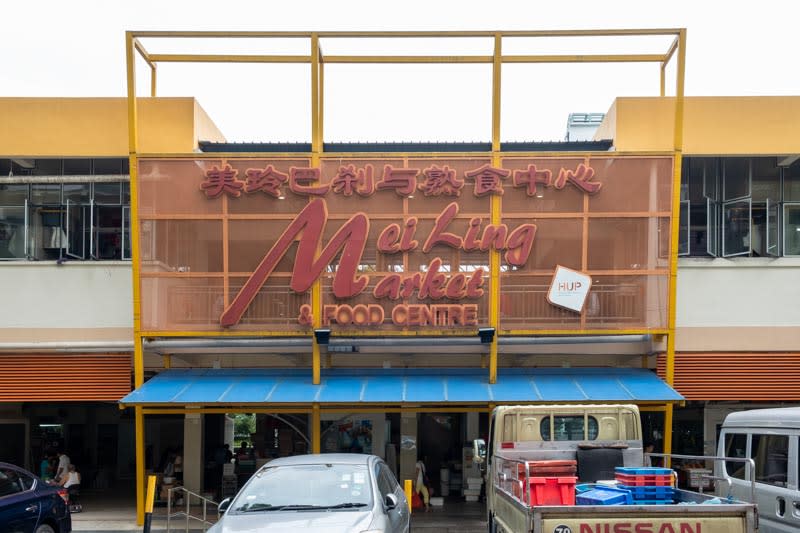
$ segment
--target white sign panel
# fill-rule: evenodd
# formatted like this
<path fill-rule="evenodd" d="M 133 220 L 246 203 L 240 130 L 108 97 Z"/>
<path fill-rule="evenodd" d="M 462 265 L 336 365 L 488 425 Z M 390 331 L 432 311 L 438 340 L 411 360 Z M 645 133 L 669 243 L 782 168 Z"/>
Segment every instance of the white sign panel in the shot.
<path fill-rule="evenodd" d="M 592 283 L 591 276 L 559 265 L 556 269 L 550 288 L 547 295 L 547 300 L 552 304 L 566 309 L 580 313 L 583 308 Z"/>

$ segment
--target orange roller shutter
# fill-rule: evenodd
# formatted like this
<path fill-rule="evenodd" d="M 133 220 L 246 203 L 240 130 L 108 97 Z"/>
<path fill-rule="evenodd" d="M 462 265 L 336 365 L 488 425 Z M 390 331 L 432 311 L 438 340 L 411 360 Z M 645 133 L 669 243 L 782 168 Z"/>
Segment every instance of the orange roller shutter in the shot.
<path fill-rule="evenodd" d="M 674 388 L 688 400 L 800 401 L 800 353 L 677 353 L 675 359 L 675 379 Z M 658 359 L 658 375 L 664 380 L 666 358 L 662 354 Z"/>
<path fill-rule="evenodd" d="M 131 391 L 131 354 L 73 354 L 41 355 L 35 354 L 13 355 L 0 354 L 0 402 L 89 401 L 117 401 Z"/>

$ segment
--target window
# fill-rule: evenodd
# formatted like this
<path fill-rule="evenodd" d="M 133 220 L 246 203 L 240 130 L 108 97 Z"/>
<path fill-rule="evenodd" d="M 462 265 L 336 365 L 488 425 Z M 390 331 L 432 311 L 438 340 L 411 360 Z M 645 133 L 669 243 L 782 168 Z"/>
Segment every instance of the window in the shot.
<path fill-rule="evenodd" d="M 585 418 L 581 415 L 573 416 L 563 416 L 555 415 L 552 417 L 553 431 L 552 440 L 559 441 L 595 440 L 598 436 L 599 426 L 596 418 L 592 416 L 588 416 L 588 436 L 587 434 L 584 422 Z M 540 430 L 543 440 L 547 441 L 551 440 L 551 417 L 546 417 L 541 421 Z"/>
<path fill-rule="evenodd" d="M 725 457 L 742 458 L 746 458 L 747 434 L 725 434 Z M 725 463 L 726 471 L 729 476 L 740 479 L 745 479 L 746 462 L 731 462 L 729 461 Z"/>
<path fill-rule="evenodd" d="M 394 483 L 392 482 L 393 476 L 386 465 L 378 464 L 375 468 L 375 473 L 379 491 L 383 500 L 385 500 L 386 495 L 394 493 Z"/>
<path fill-rule="evenodd" d="M 679 255 L 715 257 L 765 256 L 800 255 L 800 237 L 791 233 L 796 228 L 788 212 L 796 201 L 800 206 L 800 160 L 789 166 L 779 166 L 778 157 L 739 157 L 717 158 L 689 157 L 684 160 L 682 175 L 679 242 Z"/>
<path fill-rule="evenodd" d="M 11 495 L 26 491 L 32 488 L 34 483 L 33 478 L 24 473 L 8 468 L 0 468 L 0 497 Z"/>
<path fill-rule="evenodd" d="M 757 482 L 783 487 L 786 487 L 788 476 L 788 460 L 789 438 L 785 435 L 769 435 L 753 434 L 751 438 L 751 457 L 755 463 L 755 478 Z"/>
<path fill-rule="evenodd" d="M 130 260 L 130 187 L 123 174 L 129 170 L 126 159 L 105 159 L 31 160 L 26 168 L 13 163 L 13 174 L 7 183 L 0 184 L 0 260 L 59 260 L 67 258 L 81 260 Z M 91 178 L 92 172 L 102 174 L 104 178 Z M 120 175 L 117 181 L 107 181 L 115 175 Z M 53 176 L 71 176 L 54 181 Z"/>

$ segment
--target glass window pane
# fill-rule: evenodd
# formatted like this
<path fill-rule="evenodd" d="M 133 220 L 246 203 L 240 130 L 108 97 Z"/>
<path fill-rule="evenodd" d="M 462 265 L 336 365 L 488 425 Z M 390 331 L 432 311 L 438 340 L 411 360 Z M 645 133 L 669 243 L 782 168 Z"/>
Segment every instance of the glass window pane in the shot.
<path fill-rule="evenodd" d="M 18 493 L 24 490 L 23 484 L 20 479 L 19 474 L 14 470 L 7 468 L 2 468 L 0 471 L 0 497 L 6 496 Z"/>
<path fill-rule="evenodd" d="M 91 172 L 91 159 L 65 159 L 63 163 L 63 175 L 89 175 Z"/>
<path fill-rule="evenodd" d="M 122 174 L 122 159 L 116 158 L 111 159 L 94 159 L 94 175 L 117 175 Z"/>
<path fill-rule="evenodd" d="M 747 434 L 725 434 L 725 457 L 740 458 L 746 457 L 746 448 Z M 735 478 L 741 479 L 745 478 L 745 462 L 725 462 L 726 471 L 728 475 Z"/>
<path fill-rule="evenodd" d="M 585 436 L 584 420 L 584 416 L 580 415 L 576 416 L 556 416 L 552 416 L 554 430 L 553 435 L 554 441 L 575 441 L 584 440 Z M 589 416 L 588 440 L 595 440 L 598 435 L 598 423 L 596 418 Z M 540 430 L 543 440 L 550 441 L 550 417 L 545 417 L 540 424 Z"/>
<path fill-rule="evenodd" d="M 774 256 L 780 255 L 779 242 L 779 204 L 773 202 L 767 201 L 766 215 L 767 219 L 766 224 L 766 237 L 767 241 L 766 246 L 766 251 L 767 255 Z"/>
<path fill-rule="evenodd" d="M 723 205 L 723 218 L 722 222 L 723 242 L 723 257 L 729 257 L 739 255 L 745 255 L 750 253 L 751 245 L 751 238 L 750 231 L 751 217 L 750 200 L 746 199 L 727 203 Z"/>
<path fill-rule="evenodd" d="M 755 478 L 757 482 L 783 487 L 787 485 L 788 475 L 788 452 L 789 440 L 787 435 L 765 435 L 753 434 L 751 445 L 751 457 L 755 462 Z"/>
<path fill-rule="evenodd" d="M 784 170 L 784 182 L 783 201 L 800 201 L 800 160 Z"/>
<path fill-rule="evenodd" d="M 724 200 L 730 200 L 750 196 L 750 170 L 751 160 L 748 158 L 727 158 L 723 160 Z"/>
<path fill-rule="evenodd" d="M 121 182 L 122 192 L 122 205 L 130 205 L 130 182 Z"/>
<path fill-rule="evenodd" d="M 28 196 L 28 184 L 0 184 L 0 206 L 24 206 L 26 200 Z"/>
<path fill-rule="evenodd" d="M 784 207 L 784 255 L 791 256 L 800 256 L 800 204 L 786 204 Z"/>
<path fill-rule="evenodd" d="M 88 204 L 90 199 L 90 187 L 88 183 L 65 183 L 63 186 L 63 194 L 64 202 L 69 201 L 81 204 Z"/>
<path fill-rule="evenodd" d="M 714 200 L 719 200 L 718 173 L 718 164 L 719 160 L 715 158 L 703 158 L 703 173 L 702 177 L 703 183 L 703 193 L 704 197 Z"/>
<path fill-rule="evenodd" d="M 41 205 L 50 204 L 61 204 L 61 184 L 31 184 L 31 203 Z"/>
<path fill-rule="evenodd" d="M 708 198 L 707 203 L 707 243 L 706 250 L 708 254 L 714 257 L 718 256 L 719 221 L 719 203 Z"/>
<path fill-rule="evenodd" d="M 23 259 L 26 257 L 25 250 L 25 207 L 0 207 L 0 260 L 13 259 Z"/>
<path fill-rule="evenodd" d="M 753 202 L 763 202 L 769 199 L 776 201 L 780 199 L 780 167 L 777 166 L 777 158 L 773 157 L 753 158 L 752 195 Z"/>
<path fill-rule="evenodd" d="M 44 175 L 53 176 L 62 174 L 62 159 L 36 159 L 35 166 L 32 170 L 32 175 L 40 176 Z"/>
<path fill-rule="evenodd" d="M 110 183 L 94 183 L 94 203 L 100 205 L 119 205 L 120 203 L 121 184 L 118 182 L 114 182 Z"/>
<path fill-rule="evenodd" d="M 690 201 L 682 201 L 680 206 L 679 229 L 679 236 L 678 255 L 688 255 L 690 251 L 689 228 L 689 223 Z"/>

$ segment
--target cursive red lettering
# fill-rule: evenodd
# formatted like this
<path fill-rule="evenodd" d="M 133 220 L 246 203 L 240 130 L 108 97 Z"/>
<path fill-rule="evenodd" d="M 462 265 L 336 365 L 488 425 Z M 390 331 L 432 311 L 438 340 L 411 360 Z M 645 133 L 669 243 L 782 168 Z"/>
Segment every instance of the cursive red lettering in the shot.
<path fill-rule="evenodd" d="M 463 240 L 459 237 L 453 234 L 444 231 L 452 220 L 459 212 L 459 207 L 457 203 L 451 202 L 436 219 L 434 227 L 431 233 L 423 246 L 423 252 L 427 253 L 437 244 L 443 244 L 455 248 L 460 248 L 463 244 Z"/>
<path fill-rule="evenodd" d="M 369 276 L 356 274 L 362 257 L 369 231 L 369 220 L 364 213 L 356 213 L 340 228 L 317 256 L 327 221 L 327 205 L 323 199 L 312 199 L 278 238 L 220 318 L 220 323 L 224 328 L 237 324 L 256 295 L 281 260 L 298 237 L 299 242 L 289 287 L 297 293 L 306 292 L 341 250 L 341 256 L 332 285 L 333 294 L 339 298 L 349 298 L 361 293 L 369 282 Z"/>
<path fill-rule="evenodd" d="M 380 234 L 377 243 L 377 247 L 378 251 L 389 254 L 395 253 L 401 250 L 400 243 L 398 242 L 400 235 L 400 228 L 398 224 L 392 223 L 385 228 Z"/>

